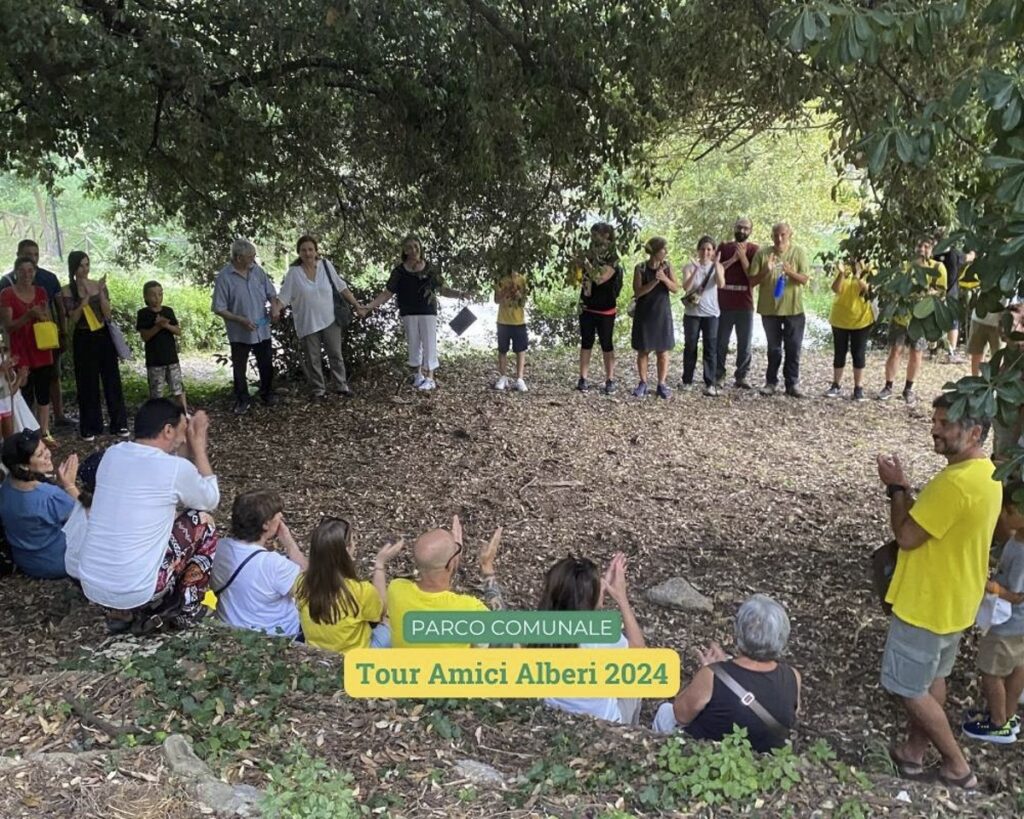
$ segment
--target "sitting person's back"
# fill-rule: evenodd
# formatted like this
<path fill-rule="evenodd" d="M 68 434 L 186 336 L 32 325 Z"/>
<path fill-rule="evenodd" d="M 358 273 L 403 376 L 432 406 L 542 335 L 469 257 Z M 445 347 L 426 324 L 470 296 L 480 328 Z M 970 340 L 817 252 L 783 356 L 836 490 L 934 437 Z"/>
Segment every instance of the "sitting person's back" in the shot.
<path fill-rule="evenodd" d="M 479 561 L 481 578 L 484 586 L 484 601 L 451 590 L 452 579 L 459 566 L 463 547 L 461 525 L 455 516 L 451 533 L 441 529 L 431 530 L 417 538 L 413 548 L 413 559 L 419 575 L 416 581 L 400 577 L 391 581 L 387 589 L 387 606 L 394 647 L 437 648 L 441 647 L 456 648 L 459 644 L 436 644 L 406 643 L 403 630 L 405 613 L 418 611 L 478 611 L 497 610 L 504 607 L 501 591 L 496 579 L 493 563 L 500 541 L 501 529 L 496 530 L 489 543 L 482 549 Z"/>
<path fill-rule="evenodd" d="M 254 490 L 237 495 L 232 510 L 231 537 L 220 539 L 214 558 L 210 585 L 217 598 L 217 618 L 232 626 L 264 632 L 273 636 L 297 637 L 300 632 L 299 617 L 292 593 L 297 578 L 306 565 L 305 557 L 298 548 L 283 518 L 283 505 L 279 495 L 269 490 Z M 287 557 L 273 550 L 275 540 L 286 548 Z"/>
<path fill-rule="evenodd" d="M 764 752 L 783 746 L 796 722 L 800 698 L 800 677 L 797 671 L 781 661 L 790 633 L 789 618 L 780 604 L 764 595 L 754 595 L 740 607 L 735 622 L 736 658 L 730 659 L 716 643 L 702 653 L 702 667 L 672 703 L 665 703 L 657 710 L 653 730 L 670 733 L 678 726 L 695 738 L 718 741 L 733 731 L 735 726 L 745 728 L 754 751 Z"/>
<path fill-rule="evenodd" d="M 391 646 L 390 630 L 384 621 L 386 592 L 386 563 L 404 547 L 403 541 L 381 548 L 375 559 L 371 583 L 361 579 L 354 564 L 354 534 L 350 522 L 343 518 L 326 518 L 314 531 L 311 537 L 308 568 L 296 583 L 295 597 L 298 604 L 302 629 L 306 642 L 317 647 L 343 654 L 354 649 L 371 647 L 384 648 Z"/>
<path fill-rule="evenodd" d="M 103 454 L 103 449 L 92 453 L 81 462 L 78 471 L 78 479 L 82 485 L 73 509 L 62 530 L 65 536 L 66 546 L 64 561 L 67 576 L 79 579 L 79 565 L 81 550 L 87 536 L 89 511 L 95 490 L 96 473 Z"/>
<path fill-rule="evenodd" d="M 14 564 L 28 576 L 44 579 L 66 578 L 65 563 L 66 542 L 63 527 L 72 512 L 78 492 L 75 481 L 79 458 L 73 454 L 64 462 L 55 479 L 51 453 L 38 431 L 23 430 L 9 437 L 3 442 L 2 460 L 10 474 L 0 487 L 0 517 Z"/>

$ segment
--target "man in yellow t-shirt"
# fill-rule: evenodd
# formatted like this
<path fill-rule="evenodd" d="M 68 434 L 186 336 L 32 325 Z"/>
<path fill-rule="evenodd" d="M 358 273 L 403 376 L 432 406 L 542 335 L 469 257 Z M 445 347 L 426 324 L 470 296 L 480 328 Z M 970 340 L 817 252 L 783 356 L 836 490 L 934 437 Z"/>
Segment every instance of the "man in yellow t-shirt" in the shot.
<path fill-rule="evenodd" d="M 439 648 L 453 648 L 464 647 L 469 644 L 408 644 L 404 637 L 404 616 L 407 612 L 422 611 L 476 611 L 499 610 L 504 608 L 502 591 L 495 574 L 494 561 L 500 542 L 502 531 L 500 526 L 481 551 L 478 560 L 483 588 L 483 601 L 469 595 L 457 593 L 451 590 L 452 580 L 459 568 L 463 544 L 462 529 L 457 515 L 453 519 L 451 532 L 441 529 L 428 531 L 416 540 L 413 547 L 413 560 L 419 577 L 416 581 L 399 577 L 391 581 L 387 590 L 387 607 L 392 637 L 392 647 Z"/>
<path fill-rule="evenodd" d="M 950 399 L 944 394 L 933 402 L 932 435 L 935 451 L 946 458 L 948 465 L 927 483 L 916 500 L 911 496 L 908 482 L 898 456 L 878 455 L 878 472 L 891 501 L 890 520 L 899 548 L 897 563 L 885 600 L 893 606 L 881 668 L 881 686 L 901 699 L 910 719 L 907 740 L 890 751 L 903 776 L 914 779 L 924 776 L 923 760 L 930 744 L 943 756 L 939 774 L 947 784 L 973 788 L 977 782 L 958 745 L 944 711 L 947 678 L 954 664 L 962 632 L 973 624 L 987 581 L 990 543 L 1001 508 L 1001 486 L 993 477 L 994 467 L 982 448 L 992 421 L 965 416 L 955 421 L 949 419 Z"/>
<path fill-rule="evenodd" d="M 805 249 L 792 243 L 792 228 L 786 223 L 777 223 L 772 228 L 773 245 L 760 246 L 746 271 L 752 286 L 758 285 L 757 312 L 761 315 L 767 343 L 767 364 L 765 384 L 760 391 L 762 395 L 774 395 L 777 390 L 779 369 L 782 365 L 786 395 L 798 398 L 804 396 L 799 386 L 800 357 L 805 325 L 805 318 L 802 297 L 803 286 L 810 282 L 810 266 Z"/>
<path fill-rule="evenodd" d="M 497 321 L 498 365 L 499 376 L 494 385 L 495 390 L 504 390 L 510 386 L 510 380 L 507 376 L 507 359 L 510 346 L 516 357 L 516 377 L 511 386 L 519 392 L 527 392 L 527 387 L 524 378 L 526 351 L 528 347 L 528 337 L 525 318 L 525 305 L 527 294 L 527 285 L 525 277 L 517 272 L 512 272 L 499 279 L 495 287 L 494 300 L 499 306 Z"/>
<path fill-rule="evenodd" d="M 889 351 L 885 366 L 885 385 L 878 395 L 879 400 L 887 400 L 892 397 L 894 380 L 905 348 L 909 349 L 905 385 L 901 397 L 909 403 L 915 399 L 913 388 L 914 381 L 922 363 L 924 350 L 928 347 L 928 341 L 923 337 L 913 341 L 910 337 L 908 329 L 911 317 L 908 313 L 893 317 L 889 330 L 888 345 Z M 908 273 L 915 267 L 929 269 L 929 292 L 938 295 L 946 295 L 947 271 L 943 263 L 932 259 L 932 251 L 935 243 L 931 238 L 923 237 L 917 241 L 915 258 L 905 266 Z"/>

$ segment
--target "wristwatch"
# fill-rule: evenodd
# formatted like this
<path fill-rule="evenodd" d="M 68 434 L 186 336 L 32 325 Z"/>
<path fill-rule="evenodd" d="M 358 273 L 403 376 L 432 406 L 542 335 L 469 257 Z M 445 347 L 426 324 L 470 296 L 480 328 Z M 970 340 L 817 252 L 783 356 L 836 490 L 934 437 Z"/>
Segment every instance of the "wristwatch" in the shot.
<path fill-rule="evenodd" d="M 908 487 L 900 484 L 889 484 L 886 488 L 886 492 L 890 500 L 894 499 L 895 495 L 898 493 L 908 491 Z"/>

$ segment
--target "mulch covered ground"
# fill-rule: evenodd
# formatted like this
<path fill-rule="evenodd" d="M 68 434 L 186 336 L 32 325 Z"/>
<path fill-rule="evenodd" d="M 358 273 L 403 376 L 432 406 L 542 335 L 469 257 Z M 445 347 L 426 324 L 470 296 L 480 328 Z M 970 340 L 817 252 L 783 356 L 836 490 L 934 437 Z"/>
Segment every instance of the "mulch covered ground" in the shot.
<path fill-rule="evenodd" d="M 237 418 L 213 406 L 212 458 L 222 486 L 221 521 L 229 516 L 231 498 L 239 489 L 270 485 L 282 492 L 291 529 L 304 538 L 323 514 L 344 514 L 356 522 L 360 559 L 367 567 L 379 543 L 445 524 L 458 512 L 466 530 L 465 581 L 471 587 L 476 571 L 474 551 L 499 524 L 506 530 L 497 568 L 511 608 L 535 607 L 544 570 L 568 552 L 605 562 L 620 549 L 628 555 L 631 596 L 650 645 L 677 648 L 684 660 L 684 678 L 694 671 L 693 650 L 714 638 L 728 644 L 735 607 L 754 591 L 770 594 L 786 605 L 793 623 L 790 654 L 805 683 L 800 749 L 824 738 L 844 762 L 870 774 L 875 786 L 864 802 L 870 812 L 916 815 L 955 811 L 1013 815 L 1024 763 L 1016 746 L 967 746 L 982 788 L 973 796 L 893 781 L 885 753 L 900 715 L 877 681 L 886 622 L 871 592 L 866 563 L 871 550 L 888 537 L 886 502 L 873 463 L 878 451 L 900 452 L 912 481 L 920 485 L 945 462 L 930 450 L 930 401 L 944 382 L 966 374 L 965 366 L 928 364 L 918 384 L 921 403 L 831 400 L 819 396 L 831 379 L 830 355 L 807 355 L 803 384 L 811 397 L 801 401 L 729 390 L 716 400 L 677 391 L 670 402 L 631 399 L 632 362 L 622 361 L 619 395 L 575 394 L 572 356 L 534 356 L 526 395 L 490 391 L 491 361 L 468 357 L 443 368 L 434 394 L 415 393 L 391 370 L 359 383 L 357 399 L 309 405 L 297 388 L 280 407 Z M 538 787 L 530 804 L 470 799 L 449 768 L 457 756 L 487 761 L 510 776 L 525 773 L 559 736 L 579 770 L 603 765 L 610 756 L 653 753 L 653 736 L 554 716 L 528 703 L 511 704 L 507 723 L 500 707 L 414 708 L 414 704 L 365 703 L 315 692 L 280 714 L 287 733 L 265 744 L 267 755 L 295 740 L 357 779 L 360 795 L 401 794 L 380 810 L 401 815 L 597 815 L 615 803 L 614 794 L 560 796 Z M 0 748 L 5 754 L 101 750 L 124 744 L 121 728 L 132 724 L 133 700 L 147 692 L 121 675 L 129 659 L 69 667 L 70 660 L 104 642 L 100 619 L 70 584 L 0 579 Z M 39 769 L 0 769 L 0 815 L 64 815 L 73 797 L 77 815 L 117 816 L 103 799 L 150 799 L 155 811 L 175 794 L 152 750 L 129 750 L 137 758 L 58 776 L 42 775 Z M 711 614 L 681 614 L 646 603 L 642 590 L 680 574 L 716 602 Z M 807 781 L 786 800 L 761 807 L 760 813 L 829 811 L 845 786 Z M 967 638 L 951 682 L 950 713 L 957 717 L 976 695 L 973 638 Z M 216 759 L 227 778 L 262 784 L 259 736 L 253 748 Z M 869 359 L 871 394 L 880 386 L 881 356 Z M 913 797 L 912 805 L 892 801 L 901 789 Z M 400 559 L 393 571 L 407 574 L 408 559 Z M 648 703 L 642 720 L 648 725 L 656 703 Z"/>

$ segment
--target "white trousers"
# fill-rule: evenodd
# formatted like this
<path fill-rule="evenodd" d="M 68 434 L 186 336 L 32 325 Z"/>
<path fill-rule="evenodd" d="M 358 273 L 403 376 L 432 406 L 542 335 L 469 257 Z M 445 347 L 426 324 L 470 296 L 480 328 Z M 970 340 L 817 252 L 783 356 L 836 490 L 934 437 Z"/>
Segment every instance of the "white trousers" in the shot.
<path fill-rule="evenodd" d="M 422 368 L 432 372 L 438 368 L 439 364 L 437 353 L 437 317 L 433 315 L 409 315 L 401 317 L 407 338 L 409 351 L 408 360 L 408 366 L 415 368 Z"/>

